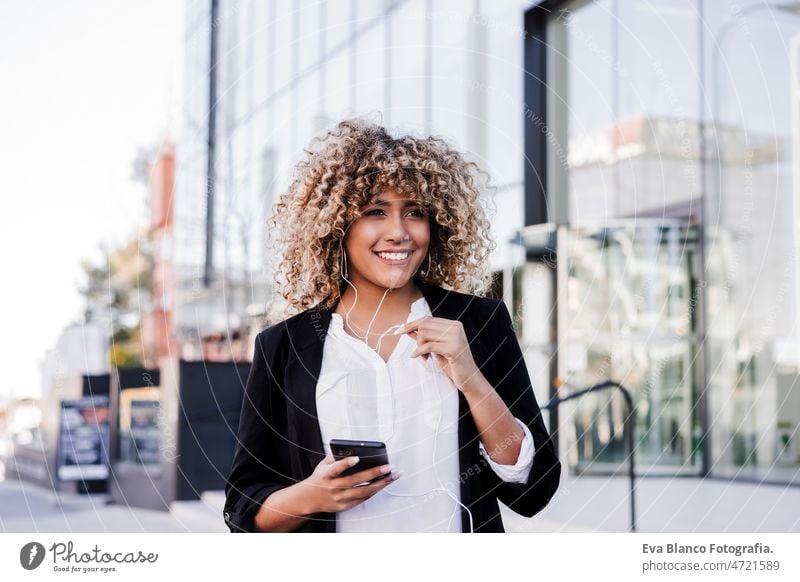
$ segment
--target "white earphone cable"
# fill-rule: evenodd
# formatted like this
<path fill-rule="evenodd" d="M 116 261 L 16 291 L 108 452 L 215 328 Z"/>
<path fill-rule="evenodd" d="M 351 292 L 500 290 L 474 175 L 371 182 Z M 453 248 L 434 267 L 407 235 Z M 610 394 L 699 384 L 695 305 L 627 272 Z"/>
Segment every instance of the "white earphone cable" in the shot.
<path fill-rule="evenodd" d="M 447 527 L 448 531 L 459 506 L 464 508 L 468 514 L 470 526 L 470 533 L 474 533 L 473 517 L 468 507 L 462 503 L 458 497 L 445 487 L 440 478 L 437 470 L 436 455 L 437 441 L 443 415 L 443 402 L 441 394 L 437 389 L 439 404 L 439 415 L 434 436 L 432 463 L 433 468 L 439 487 L 420 494 L 397 494 L 385 491 L 388 495 L 396 497 L 418 497 L 425 496 L 438 491 L 443 491 L 457 503 L 450 517 Z M 346 278 L 344 263 L 345 259 L 342 244 L 342 239 L 340 239 L 341 271 L 343 279 L 354 289 L 355 296 L 353 304 L 344 317 L 349 327 L 349 314 L 356 305 L 358 296 L 358 289 Z M 367 340 L 371 326 L 387 293 L 391 289 L 387 288 L 367 328 L 365 337 L 357 336 L 365 341 L 369 347 Z M 380 343 L 385 335 L 395 329 L 401 327 L 405 324 L 397 324 L 388 329 L 380 335 L 376 349 L 380 350 Z M 430 364 L 435 367 L 434 355 L 430 354 Z M 354 328 L 350 328 L 355 332 Z"/>
<path fill-rule="evenodd" d="M 453 518 L 456 514 L 459 506 L 464 508 L 468 514 L 470 526 L 470 533 L 474 533 L 473 518 L 470 509 L 459 500 L 449 489 L 444 486 L 438 473 L 436 459 L 436 451 L 439 431 L 443 415 L 443 400 L 439 392 L 439 413 L 436 430 L 434 434 L 434 441 L 432 459 L 432 465 L 439 487 L 433 489 L 427 492 L 418 494 L 397 494 L 387 491 L 386 494 L 397 497 L 418 497 L 427 495 L 439 491 L 443 491 L 452 499 L 457 503 L 450 517 L 447 527 L 448 532 Z M 429 357 L 433 358 L 432 353 Z"/>

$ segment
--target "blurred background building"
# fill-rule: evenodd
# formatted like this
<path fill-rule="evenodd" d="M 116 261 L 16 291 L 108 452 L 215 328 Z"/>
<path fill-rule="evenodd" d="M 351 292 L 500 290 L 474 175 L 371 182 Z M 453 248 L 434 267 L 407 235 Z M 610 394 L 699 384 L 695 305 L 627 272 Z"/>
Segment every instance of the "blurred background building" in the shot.
<path fill-rule="evenodd" d="M 173 198 L 175 163 L 175 155 L 173 143 L 165 143 L 155 158 L 149 170 L 150 218 L 149 239 L 152 245 L 152 297 L 150 309 L 143 314 L 142 323 L 143 344 L 147 355 L 153 364 L 162 358 L 167 357 L 174 351 L 170 344 L 172 333 L 172 315 L 174 296 L 174 272 L 172 259 L 173 247 Z"/>
<path fill-rule="evenodd" d="M 344 117 L 369 114 L 395 131 L 442 135 L 491 174 L 495 185 L 493 226 L 498 245 L 491 262 L 502 295 L 512 310 L 539 401 L 610 378 L 631 389 L 637 410 L 635 433 L 640 475 L 695 475 L 800 485 L 800 409 L 798 320 L 799 72 L 797 64 L 800 3 L 717 0 L 681 0 L 552 2 L 423 0 L 276 1 L 189 0 L 186 11 L 184 120 L 177 151 L 174 227 L 169 246 L 174 265 L 173 331 L 186 360 L 210 355 L 209 341 L 222 346 L 219 358 L 250 358 L 253 333 L 283 317 L 272 288 L 267 221 L 277 197 L 288 185 L 293 165 L 311 138 Z M 622 399 L 612 394 L 589 395 L 548 416 L 566 466 L 575 474 L 618 472 L 624 459 Z"/>

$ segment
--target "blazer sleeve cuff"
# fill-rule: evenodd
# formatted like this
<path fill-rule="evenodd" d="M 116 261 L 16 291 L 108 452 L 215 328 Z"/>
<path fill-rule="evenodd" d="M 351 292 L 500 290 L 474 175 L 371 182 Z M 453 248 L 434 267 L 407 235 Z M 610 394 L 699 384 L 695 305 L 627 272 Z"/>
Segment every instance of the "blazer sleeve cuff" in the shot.
<path fill-rule="evenodd" d="M 234 504 L 226 504 L 223 512 L 223 516 L 226 524 L 232 533 L 251 533 L 255 532 L 254 519 L 256 514 L 263 504 L 267 497 L 285 486 L 274 484 L 268 484 L 250 487 L 241 492 Z"/>
<path fill-rule="evenodd" d="M 533 438 L 527 426 L 517 418 L 515 419 L 525 433 L 521 443 L 520 452 L 517 461 L 514 465 L 502 465 L 492 460 L 484 448 L 483 443 L 479 441 L 479 451 L 499 478 L 506 482 L 524 484 L 527 482 L 534 461 L 535 451 Z"/>

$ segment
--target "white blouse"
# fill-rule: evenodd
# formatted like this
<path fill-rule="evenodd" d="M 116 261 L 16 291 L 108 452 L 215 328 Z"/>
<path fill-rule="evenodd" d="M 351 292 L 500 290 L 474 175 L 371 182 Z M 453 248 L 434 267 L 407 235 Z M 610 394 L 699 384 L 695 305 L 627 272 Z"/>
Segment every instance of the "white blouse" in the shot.
<path fill-rule="evenodd" d="M 367 344 L 345 332 L 341 315 L 333 313 L 323 352 L 323 358 L 316 390 L 316 401 L 322 439 L 326 454 L 330 454 L 330 439 L 372 440 L 385 442 L 392 469 L 403 473 L 400 478 L 363 503 L 337 514 L 336 532 L 462 532 L 460 506 L 446 492 L 435 489 L 444 487 L 460 500 L 460 481 L 458 430 L 458 389 L 441 369 L 435 356 L 410 358 L 417 342 L 406 334 L 402 335 L 387 362 Z M 481 442 L 480 451 L 492 469 L 504 481 L 525 483 L 532 467 L 534 454 L 533 441 L 529 429 L 517 419 L 525 433 L 517 463 L 513 466 L 499 465 L 489 458 Z M 413 303 L 406 323 L 432 314 L 424 297 Z"/>

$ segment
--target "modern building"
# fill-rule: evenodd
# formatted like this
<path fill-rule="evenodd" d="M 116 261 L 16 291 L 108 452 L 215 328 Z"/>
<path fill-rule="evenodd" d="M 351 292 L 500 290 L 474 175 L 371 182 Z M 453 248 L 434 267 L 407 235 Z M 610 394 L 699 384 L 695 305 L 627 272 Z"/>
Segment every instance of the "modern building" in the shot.
<path fill-rule="evenodd" d="M 345 116 L 372 115 L 394 130 L 443 135 L 492 175 L 493 229 L 498 245 L 491 262 L 513 314 L 539 402 L 609 379 L 630 389 L 636 409 L 634 433 L 639 475 L 698 475 L 800 485 L 800 342 L 798 338 L 798 200 L 800 196 L 800 69 L 797 65 L 800 4 L 762 0 L 526 1 L 385 0 L 313 1 L 194 0 L 187 3 L 184 120 L 177 158 L 175 211 L 176 331 L 187 344 L 209 334 L 253 330 L 273 308 L 267 222 L 273 202 L 288 183 L 294 163 L 313 136 Z M 626 456 L 622 431 L 628 414 L 618 393 L 606 391 L 569 401 L 547 415 L 566 466 L 575 473 L 618 472 Z"/>

